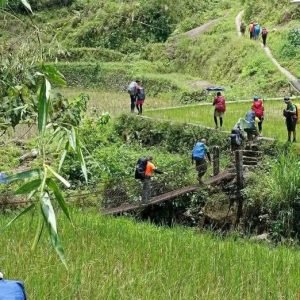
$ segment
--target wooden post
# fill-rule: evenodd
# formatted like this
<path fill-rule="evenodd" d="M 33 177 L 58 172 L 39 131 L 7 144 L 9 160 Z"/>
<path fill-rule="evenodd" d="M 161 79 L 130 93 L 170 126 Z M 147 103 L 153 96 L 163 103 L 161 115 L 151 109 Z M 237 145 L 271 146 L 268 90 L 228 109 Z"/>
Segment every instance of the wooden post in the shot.
<path fill-rule="evenodd" d="M 236 173 L 237 179 L 236 177 L 237 187 L 237 195 L 236 193 L 237 199 L 237 212 L 236 225 L 238 225 L 243 214 L 243 201 L 241 191 L 244 185 L 243 170 L 243 151 L 239 150 L 235 151 L 235 157 Z"/>
<path fill-rule="evenodd" d="M 219 174 L 220 172 L 220 153 L 219 146 L 214 146 L 213 149 L 213 176 L 215 176 Z"/>

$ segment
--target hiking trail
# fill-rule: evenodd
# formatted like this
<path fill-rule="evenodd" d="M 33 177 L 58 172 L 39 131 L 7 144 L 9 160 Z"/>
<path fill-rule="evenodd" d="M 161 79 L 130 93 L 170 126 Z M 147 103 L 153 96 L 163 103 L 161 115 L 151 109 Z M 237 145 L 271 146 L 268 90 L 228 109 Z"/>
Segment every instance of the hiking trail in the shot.
<path fill-rule="evenodd" d="M 300 92 L 300 80 L 290 72 L 279 64 L 279 63 L 274 57 L 269 47 L 264 47 L 262 43 L 261 44 L 261 45 L 265 52 L 267 56 L 272 62 L 279 70 L 288 80 L 295 89 L 299 92 Z M 240 25 L 244 11 L 242 11 L 236 16 L 235 21 L 236 25 L 237 33 L 239 37 L 242 37 L 242 35 L 240 31 Z"/>

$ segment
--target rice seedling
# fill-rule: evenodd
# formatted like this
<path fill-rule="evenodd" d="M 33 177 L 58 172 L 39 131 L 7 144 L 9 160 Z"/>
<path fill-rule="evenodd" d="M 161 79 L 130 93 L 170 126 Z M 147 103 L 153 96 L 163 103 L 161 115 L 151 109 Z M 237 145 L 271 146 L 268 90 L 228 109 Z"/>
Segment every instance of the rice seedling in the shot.
<path fill-rule="evenodd" d="M 210 104 L 198 104 L 200 105 L 195 105 L 177 108 L 164 109 L 160 110 L 146 111 L 145 114 L 150 117 L 184 123 L 192 123 L 214 128 L 214 122 L 213 117 L 214 107 Z M 274 138 L 284 141 L 287 139 L 287 133 L 285 124 L 285 120 L 283 116 L 283 109 L 285 108 L 285 104 L 281 101 L 273 100 L 267 100 L 264 102 L 265 110 L 265 117 L 263 125 L 263 136 Z M 224 116 L 224 121 L 223 130 L 230 131 L 237 122 L 239 118 L 244 117 L 247 111 L 251 110 L 251 101 L 247 102 L 243 102 L 227 103 L 227 110 Z M 295 101 L 295 102 L 300 109 L 299 102 Z"/>
<path fill-rule="evenodd" d="M 171 229 L 145 224 L 138 224 L 130 220 L 101 217 L 97 212 L 79 211 L 73 210 L 73 220 L 76 225 L 75 230 L 64 218 L 59 221 L 70 272 L 66 271 L 49 246 L 48 240 L 42 236 L 41 244 L 33 254 L 30 250 L 32 237 L 34 234 L 30 228 L 31 220 L 30 216 L 25 216 L 0 235 L 1 250 L 0 259 L 0 267 L 6 277 L 24 280 L 29 299 L 297 299 L 300 293 L 299 275 L 300 252 L 295 249 L 282 247 L 272 248 L 265 245 L 252 243 L 234 238 L 223 239 L 209 234 L 200 234 L 192 230 L 176 227 Z M 1 216 L 0 225 L 6 224 L 8 216 Z"/>

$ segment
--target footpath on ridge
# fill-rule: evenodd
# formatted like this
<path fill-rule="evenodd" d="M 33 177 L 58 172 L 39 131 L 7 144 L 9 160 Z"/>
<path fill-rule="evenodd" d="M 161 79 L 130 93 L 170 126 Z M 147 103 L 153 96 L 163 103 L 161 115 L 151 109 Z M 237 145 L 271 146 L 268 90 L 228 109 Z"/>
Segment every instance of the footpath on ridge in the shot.
<path fill-rule="evenodd" d="M 272 62 L 279 70 L 288 80 L 295 89 L 299 92 L 300 92 L 300 80 L 290 72 L 279 64 L 279 63 L 274 57 L 269 47 L 264 47 L 262 43 L 261 44 L 261 45 L 265 52 L 267 56 Z M 238 36 L 241 37 L 240 26 L 242 19 L 242 18 L 244 11 L 241 11 L 236 17 L 235 22 Z"/>

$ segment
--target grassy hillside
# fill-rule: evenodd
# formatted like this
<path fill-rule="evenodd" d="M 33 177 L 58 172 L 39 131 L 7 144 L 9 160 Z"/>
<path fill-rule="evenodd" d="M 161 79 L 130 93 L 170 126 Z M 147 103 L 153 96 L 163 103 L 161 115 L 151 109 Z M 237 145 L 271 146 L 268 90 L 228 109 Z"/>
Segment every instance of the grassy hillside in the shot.
<path fill-rule="evenodd" d="M 253 6 L 253 2 L 246 0 L 245 3 L 245 21 L 255 20 L 263 26 L 267 27 L 269 31 L 268 42 L 267 40 L 269 46 L 280 63 L 287 68 L 299 78 L 300 76 L 300 25 L 299 21 L 300 17 L 300 5 L 291 4 L 289 0 L 275 1 L 270 0 L 264 1 L 257 1 Z"/>
<path fill-rule="evenodd" d="M 129 220 L 105 218 L 94 212 L 80 211 L 73 211 L 75 229 L 63 219 L 60 219 L 61 232 L 66 250 L 66 255 L 69 268 L 69 273 L 64 268 L 49 246 L 49 242 L 43 237 L 37 251 L 33 254 L 30 249 L 34 234 L 30 228 L 31 220 L 29 216 L 19 220 L 16 224 L 0 235 L 2 248 L 0 256 L 2 270 L 7 278 L 24 280 L 29 299 L 194 299 L 296 299 L 299 294 L 299 272 L 300 254 L 296 249 L 281 247 L 275 249 L 262 245 L 250 243 L 233 237 L 225 240 L 205 234 L 201 234 L 181 228 L 166 229 L 144 224 L 137 224 Z M 9 217 L 1 217 L 1 227 L 8 221 Z"/>
<path fill-rule="evenodd" d="M 102 89 L 122 90 L 133 77 L 141 77 L 144 81 L 147 93 L 151 95 L 157 94 L 156 86 L 160 86 L 160 94 L 169 94 L 167 98 L 180 99 L 182 93 L 193 90 L 193 85 L 202 90 L 203 85 L 197 83 L 201 81 L 212 84 L 225 86 L 227 96 L 233 99 L 248 98 L 255 94 L 266 94 L 270 96 L 287 93 L 287 84 L 285 79 L 266 57 L 259 45 L 246 39 L 237 39 L 234 17 L 244 6 L 238 1 L 217 0 L 213 1 L 166 1 L 162 4 L 159 0 L 122 2 L 116 1 L 69 1 L 66 6 L 59 6 L 49 0 L 35 5 L 37 10 L 33 18 L 40 31 L 45 59 L 54 62 L 61 62 L 58 66 L 65 74 L 70 85 L 89 86 L 96 86 Z M 18 42 L 21 35 L 24 42 L 31 44 L 36 42 L 34 30 L 24 14 L 18 15 L 19 20 L 10 18 L 2 14 L 2 21 L 0 25 L 2 39 L 8 43 L 2 45 L 3 51 L 18 51 Z M 179 34 L 205 23 L 208 20 L 220 18 L 218 23 L 207 32 L 193 39 Z M 246 11 L 246 19 L 254 13 Z M 22 13 L 22 9 L 15 9 L 16 12 Z M 32 52 L 33 45 L 26 50 Z M 278 6 L 279 11 L 283 10 L 283 6 Z M 249 7 L 247 2 L 243 5 Z M 189 80 L 195 83 L 189 84 Z"/>

